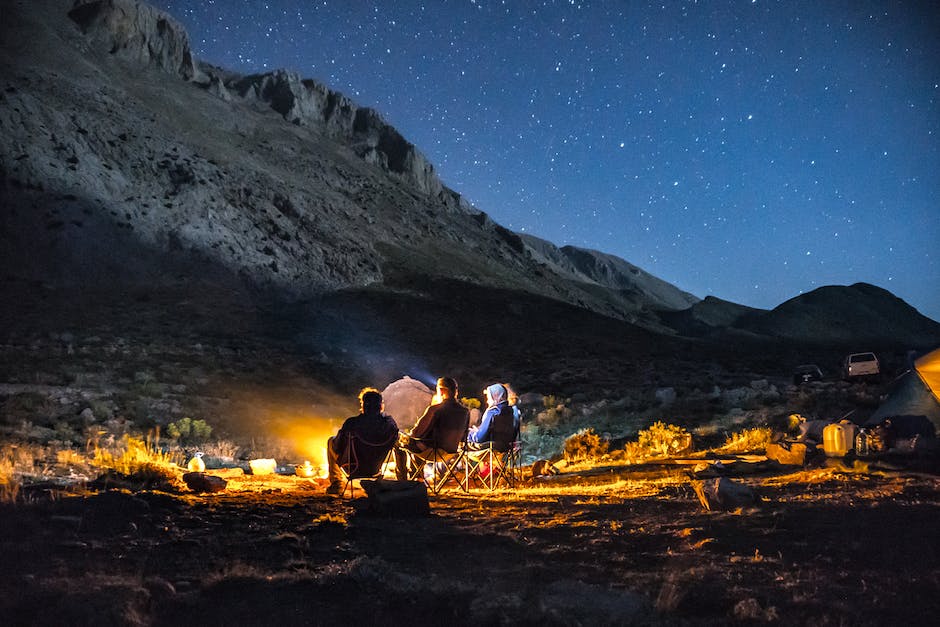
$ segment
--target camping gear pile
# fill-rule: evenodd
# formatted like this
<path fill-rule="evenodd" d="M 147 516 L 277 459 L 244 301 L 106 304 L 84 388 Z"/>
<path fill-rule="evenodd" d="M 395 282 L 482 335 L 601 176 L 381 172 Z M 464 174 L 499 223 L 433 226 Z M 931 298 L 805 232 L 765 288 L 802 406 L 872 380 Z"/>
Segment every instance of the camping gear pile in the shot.
<path fill-rule="evenodd" d="M 796 414 L 790 416 L 791 426 L 799 434 L 794 437 L 785 437 L 768 445 L 766 450 L 767 457 L 785 465 L 803 466 L 812 461 L 826 458 L 842 458 L 852 454 L 858 458 L 874 457 L 886 454 L 940 454 L 940 442 L 936 436 L 940 425 L 940 349 L 936 349 L 916 360 L 910 370 L 898 378 L 881 406 L 860 426 L 847 419 L 836 421 L 808 420 Z"/>

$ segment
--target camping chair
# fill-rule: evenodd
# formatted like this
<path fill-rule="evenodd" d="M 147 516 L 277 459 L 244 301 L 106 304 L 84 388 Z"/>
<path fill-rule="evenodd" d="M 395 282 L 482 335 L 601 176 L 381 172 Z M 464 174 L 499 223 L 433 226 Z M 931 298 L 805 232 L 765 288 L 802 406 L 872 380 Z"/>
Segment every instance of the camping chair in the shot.
<path fill-rule="evenodd" d="M 403 447 L 400 449 L 406 452 L 408 458 L 413 466 L 408 475 L 408 479 L 414 481 L 424 481 L 428 487 L 434 494 L 438 494 L 447 482 L 452 478 L 462 489 L 466 490 L 464 483 L 460 478 L 457 472 L 464 460 L 464 442 L 459 443 L 457 451 L 450 452 L 435 446 L 435 441 L 411 437 L 410 441 L 421 443 L 429 447 L 425 450 L 417 453 Z M 430 477 L 426 476 L 425 471 L 426 464 L 432 464 L 432 473 Z"/>
<path fill-rule="evenodd" d="M 515 441 L 501 447 L 499 443 L 489 442 L 476 445 L 468 445 L 464 457 L 464 489 L 468 490 L 473 483 L 477 483 L 487 490 L 494 491 L 501 483 L 512 489 L 516 482 L 515 474 L 517 469 L 520 450 L 519 443 Z"/>
<path fill-rule="evenodd" d="M 346 482 L 341 494 L 345 497 L 346 489 L 349 488 L 351 499 L 354 495 L 354 480 L 367 479 L 378 479 L 383 477 L 387 466 L 392 456 L 392 450 L 399 436 L 396 431 L 387 441 L 375 443 L 364 440 L 361 436 L 354 434 L 349 435 L 345 451 L 340 456 L 340 467 L 346 476 Z"/>

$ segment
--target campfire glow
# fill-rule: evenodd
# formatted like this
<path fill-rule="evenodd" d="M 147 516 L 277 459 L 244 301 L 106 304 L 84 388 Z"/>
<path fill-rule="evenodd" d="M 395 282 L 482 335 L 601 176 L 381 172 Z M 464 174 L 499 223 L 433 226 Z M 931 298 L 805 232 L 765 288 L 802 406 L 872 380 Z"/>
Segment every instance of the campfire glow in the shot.
<path fill-rule="evenodd" d="M 296 466 L 295 471 L 296 475 L 301 477 L 310 478 L 315 477 L 317 469 L 308 461 L 310 460 L 305 460 L 303 464 Z"/>
<path fill-rule="evenodd" d="M 291 443 L 291 447 L 297 454 L 296 458 L 305 460 L 303 465 L 297 465 L 295 469 L 297 475 L 312 478 L 323 478 L 327 476 L 328 462 L 327 463 L 326 445 L 327 439 L 335 434 L 337 427 L 331 427 L 329 421 L 318 419 L 306 419 L 300 424 L 293 424 L 284 429 L 279 435 Z M 309 474 L 300 475 L 300 469 L 310 467 Z"/>

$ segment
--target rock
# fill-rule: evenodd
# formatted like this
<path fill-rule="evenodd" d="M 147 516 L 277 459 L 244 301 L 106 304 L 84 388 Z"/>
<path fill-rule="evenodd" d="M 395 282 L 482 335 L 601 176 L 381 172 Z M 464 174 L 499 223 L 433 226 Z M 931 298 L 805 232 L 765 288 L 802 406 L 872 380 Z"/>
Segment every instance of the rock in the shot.
<path fill-rule="evenodd" d="M 809 449 L 806 444 L 798 442 L 784 442 L 772 443 L 767 444 L 765 452 L 766 456 L 769 460 L 773 460 L 783 465 L 796 466 L 803 466 L 805 465 Z"/>
<path fill-rule="evenodd" d="M 595 625 L 622 625 L 651 623 L 652 610 L 648 599 L 640 594 L 603 585 L 596 585 L 573 579 L 561 579 L 539 586 L 539 606 L 546 615 L 558 619 L 545 621 L 550 624 Z"/>
<path fill-rule="evenodd" d="M 198 493 L 214 493 L 224 491 L 227 486 L 227 481 L 220 477 L 200 472 L 188 472 L 183 475 L 182 479 L 191 490 Z"/>
<path fill-rule="evenodd" d="M 655 397 L 660 404 L 664 406 L 668 406 L 675 402 L 677 395 L 675 389 L 671 387 L 667 387 L 665 388 L 660 388 L 655 391 Z"/>
<path fill-rule="evenodd" d="M 755 492 L 747 486 L 736 483 L 726 477 L 721 477 L 702 481 L 692 481 L 693 488 L 703 507 L 708 511 L 717 510 L 732 510 L 753 505 L 758 500 Z"/>
<path fill-rule="evenodd" d="M 128 60 L 157 67 L 169 73 L 178 75 L 186 80 L 194 79 L 197 74 L 186 31 L 178 22 L 168 15 L 146 4 L 131 0 L 97 0 L 82 2 L 69 12 L 69 17 L 78 24 L 84 33 L 102 50 Z"/>
<path fill-rule="evenodd" d="M 530 392 L 519 395 L 519 404 L 525 406 L 536 405 L 541 406 L 543 403 L 544 395 L 534 392 Z"/>
<path fill-rule="evenodd" d="M 367 495 L 369 513 L 385 516 L 401 517 L 428 516 L 430 512 L 426 484 L 422 481 L 392 481 L 381 479 L 377 480 L 362 480 L 361 484 Z"/>
<path fill-rule="evenodd" d="M 531 478 L 543 476 L 557 475 L 561 472 L 553 465 L 551 461 L 544 459 L 538 460 L 532 464 L 531 471 Z"/>
<path fill-rule="evenodd" d="M 144 580 L 143 585 L 150 593 L 154 597 L 158 599 L 163 599 L 174 596 L 176 594 L 176 590 L 172 583 L 159 577 L 153 576 Z"/>

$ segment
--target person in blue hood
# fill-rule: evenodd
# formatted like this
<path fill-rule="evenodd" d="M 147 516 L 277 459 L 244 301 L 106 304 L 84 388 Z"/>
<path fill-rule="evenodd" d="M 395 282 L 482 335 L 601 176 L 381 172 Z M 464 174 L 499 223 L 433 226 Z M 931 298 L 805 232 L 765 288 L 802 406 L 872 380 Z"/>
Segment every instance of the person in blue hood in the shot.
<path fill-rule="evenodd" d="M 475 445 L 485 445 L 489 443 L 496 449 L 504 451 L 509 449 L 511 443 L 517 439 L 520 425 L 520 417 L 517 409 L 509 404 L 509 395 L 506 387 L 499 383 L 494 383 L 483 390 L 487 401 L 487 408 L 483 415 L 479 426 L 468 433 L 468 441 Z"/>

